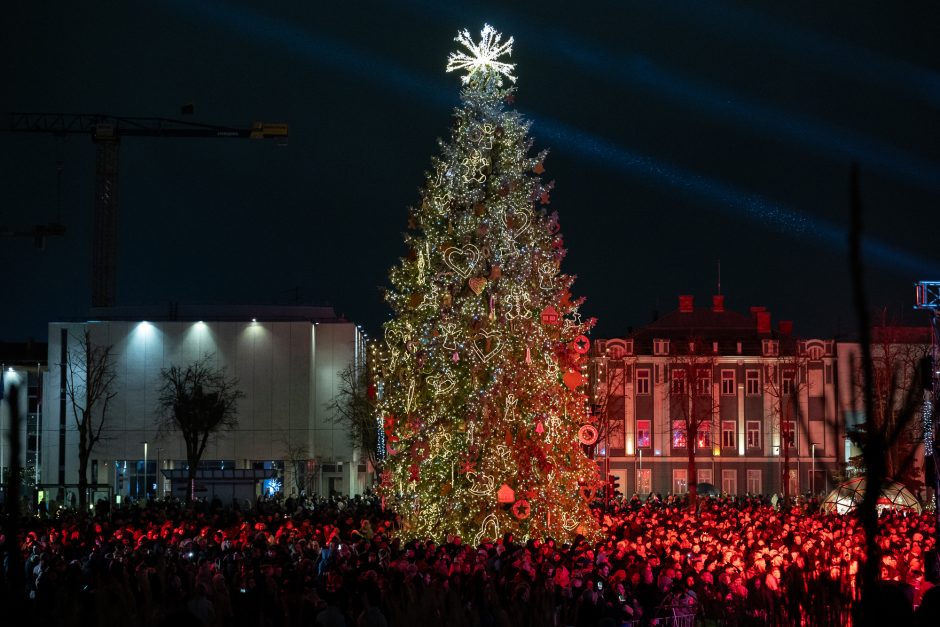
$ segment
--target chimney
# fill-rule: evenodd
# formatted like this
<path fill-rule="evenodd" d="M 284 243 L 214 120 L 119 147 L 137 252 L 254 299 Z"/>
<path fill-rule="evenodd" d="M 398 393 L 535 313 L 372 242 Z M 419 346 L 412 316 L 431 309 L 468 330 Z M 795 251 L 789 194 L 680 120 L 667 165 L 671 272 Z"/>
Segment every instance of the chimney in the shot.
<path fill-rule="evenodd" d="M 765 310 L 756 312 L 757 328 L 757 332 L 760 334 L 769 334 L 771 331 L 771 313 Z"/>
<path fill-rule="evenodd" d="M 778 324 L 779 331 L 781 335 L 788 337 L 792 335 L 793 327 L 793 320 L 781 320 Z"/>
<path fill-rule="evenodd" d="M 724 295 L 713 295 L 713 312 L 720 313 L 725 311 L 724 306 Z"/>
<path fill-rule="evenodd" d="M 690 313 L 694 311 L 694 297 L 691 295 L 679 295 L 679 311 L 682 313 Z"/>
<path fill-rule="evenodd" d="M 750 306 L 750 312 L 753 320 L 757 320 L 757 313 L 766 311 L 766 307 L 760 306 Z"/>

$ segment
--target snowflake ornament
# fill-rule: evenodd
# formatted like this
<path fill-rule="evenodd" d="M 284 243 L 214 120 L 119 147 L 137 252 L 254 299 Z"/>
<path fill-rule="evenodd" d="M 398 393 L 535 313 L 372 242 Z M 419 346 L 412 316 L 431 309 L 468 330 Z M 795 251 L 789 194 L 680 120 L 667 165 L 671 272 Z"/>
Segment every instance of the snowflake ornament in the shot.
<path fill-rule="evenodd" d="M 497 75 L 497 85 L 501 86 L 500 73 L 514 83 L 516 78 L 512 73 L 516 64 L 499 61 L 499 57 L 505 54 L 511 56 L 513 40 L 512 36 L 505 42 L 501 42 L 502 34 L 498 33 L 491 25 L 485 24 L 481 32 L 481 39 L 479 43 L 475 43 L 466 29 L 459 32 L 455 40 L 469 50 L 470 54 L 463 52 L 453 52 L 449 54 L 446 72 L 465 69 L 469 71 L 461 79 L 463 84 L 468 84 L 477 72 L 494 71 Z"/>

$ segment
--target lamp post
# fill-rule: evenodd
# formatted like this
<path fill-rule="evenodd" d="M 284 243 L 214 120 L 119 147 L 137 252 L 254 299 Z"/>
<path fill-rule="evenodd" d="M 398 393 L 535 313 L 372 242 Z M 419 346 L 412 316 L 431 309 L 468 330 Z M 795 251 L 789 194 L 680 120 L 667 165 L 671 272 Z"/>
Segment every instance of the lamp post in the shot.
<path fill-rule="evenodd" d="M 816 444 L 812 442 L 811 446 L 812 462 L 812 477 L 811 482 L 813 496 L 816 494 L 815 483 L 815 450 Z"/>
<path fill-rule="evenodd" d="M 162 499 L 164 495 L 163 494 L 163 486 L 164 488 L 163 480 L 161 474 L 161 469 L 162 455 L 161 457 L 162 448 L 158 447 L 157 449 L 156 468 L 156 477 L 157 481 L 156 483 L 158 487 L 155 496 Z"/>
<path fill-rule="evenodd" d="M 148 491 L 148 469 L 147 465 L 148 451 L 148 442 L 144 440 L 144 451 L 143 468 L 143 472 L 144 480 L 143 478 L 144 497 L 146 500 Z"/>

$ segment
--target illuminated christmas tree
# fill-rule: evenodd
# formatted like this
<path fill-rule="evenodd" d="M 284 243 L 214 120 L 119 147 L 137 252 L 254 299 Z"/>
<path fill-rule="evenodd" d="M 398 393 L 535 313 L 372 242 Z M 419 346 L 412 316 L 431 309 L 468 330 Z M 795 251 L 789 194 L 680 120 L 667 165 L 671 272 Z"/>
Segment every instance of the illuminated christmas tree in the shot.
<path fill-rule="evenodd" d="M 582 321 L 578 309 L 584 300 L 571 297 L 573 277 L 559 273 L 565 252 L 557 215 L 546 210 L 552 185 L 541 180 L 546 152 L 530 155 L 529 124 L 506 105 L 512 102 L 513 65 L 497 59 L 511 53 L 512 37 L 506 41 L 487 24 L 476 44 L 465 30 L 456 39 L 469 51 L 450 54 L 446 71 L 465 70 L 460 108 L 456 108 L 452 138 L 440 143 L 441 153 L 427 177 L 420 206 L 410 210 L 406 242 L 409 254 L 390 270 L 391 289 L 386 294 L 395 316 L 385 324 L 385 346 L 381 357 L 382 407 L 388 457 L 382 477 L 382 495 L 405 519 L 409 536 L 442 538 L 453 533 L 475 543 L 511 532 L 518 538 L 544 537 L 567 538 L 597 530 L 588 505 L 599 480 L 598 467 L 582 453 L 581 443 L 597 436 L 588 421 L 583 372 L 589 343 L 585 334 L 595 321 Z"/>

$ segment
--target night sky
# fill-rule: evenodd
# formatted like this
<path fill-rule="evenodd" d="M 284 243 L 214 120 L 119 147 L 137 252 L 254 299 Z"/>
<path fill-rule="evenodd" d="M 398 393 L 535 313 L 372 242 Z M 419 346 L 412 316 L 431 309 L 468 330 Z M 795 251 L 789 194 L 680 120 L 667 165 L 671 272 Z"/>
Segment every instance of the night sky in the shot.
<path fill-rule="evenodd" d="M 940 7 L 939 3 L 851 2 L 505 2 L 447 4 L 443 2 L 217 2 L 156 0 L 148 2 L 21 2 L 6 8 L 0 38 L 3 73 L 0 110 L 178 117 L 181 104 L 194 103 L 193 121 L 245 127 L 255 120 L 290 124 L 290 145 L 245 140 L 125 139 L 121 146 L 118 304 L 328 304 L 374 334 L 389 314 L 380 293 L 390 267 L 405 250 L 400 236 L 440 138 L 449 133 L 451 109 L 458 103 L 459 78 L 443 71 L 458 28 L 469 28 L 476 38 L 485 21 L 515 39 L 518 108 L 531 120 L 536 149 L 550 148 L 544 177 L 557 181 L 550 208 L 559 211 L 568 254 L 563 270 L 578 275 L 574 293 L 588 297 L 583 313 L 600 318 L 596 336 L 615 336 L 676 308 L 678 293 L 694 294 L 703 306 L 717 289 L 719 259 L 722 291 L 733 310 L 766 305 L 776 321 L 791 318 L 800 337 L 853 335 L 855 329 L 845 247 L 850 163 L 858 161 L 869 244 L 866 248 L 870 304 L 903 321 L 927 320 L 911 311 L 915 279 L 940 279 Z M 94 149 L 90 138 L 0 133 L 1 227 L 16 228 L 60 220 L 68 232 L 37 251 L 28 238 L 0 239 L 0 340 L 45 339 L 47 321 L 85 317 L 90 300 Z"/>

